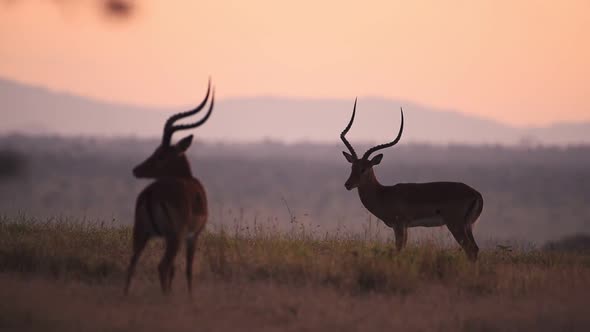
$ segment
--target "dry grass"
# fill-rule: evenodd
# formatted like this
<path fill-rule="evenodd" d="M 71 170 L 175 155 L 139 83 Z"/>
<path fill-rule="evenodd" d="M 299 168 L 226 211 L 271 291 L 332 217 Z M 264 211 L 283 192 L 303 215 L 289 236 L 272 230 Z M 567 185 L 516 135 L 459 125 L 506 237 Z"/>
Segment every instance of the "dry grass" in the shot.
<path fill-rule="evenodd" d="M 587 330 L 590 326 L 590 318 L 586 313 L 587 291 L 590 287 L 590 255 L 579 253 L 559 253 L 537 251 L 483 251 L 477 264 L 470 264 L 459 250 L 430 243 L 412 247 L 399 254 L 391 252 L 389 244 L 363 236 L 340 234 L 320 238 L 303 230 L 281 233 L 266 227 L 256 227 L 238 232 L 205 234 L 200 243 L 196 266 L 198 282 L 192 301 L 186 294 L 182 272 L 176 276 L 174 295 L 166 297 L 160 294 L 155 270 L 161 253 L 161 242 L 153 241 L 142 257 L 131 297 L 122 298 L 122 281 L 129 254 L 130 229 L 91 223 L 59 221 L 40 222 L 23 218 L 23 220 L 0 220 L 0 330 L 99 330 L 103 331 L 158 330 L 366 330 L 403 329 L 407 331 L 454 330 L 458 331 Z"/>

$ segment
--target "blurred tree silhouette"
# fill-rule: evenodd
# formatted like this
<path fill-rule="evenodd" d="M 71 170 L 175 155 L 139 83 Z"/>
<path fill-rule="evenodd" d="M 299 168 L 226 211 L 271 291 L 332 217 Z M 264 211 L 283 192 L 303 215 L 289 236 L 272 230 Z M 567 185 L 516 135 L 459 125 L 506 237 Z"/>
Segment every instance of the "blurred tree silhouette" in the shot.
<path fill-rule="evenodd" d="M 26 167 L 27 162 L 25 157 L 20 153 L 14 150 L 7 149 L 5 150 L 0 150 L 0 180 L 7 178 L 20 176 L 24 174 Z"/>
<path fill-rule="evenodd" d="M 135 8 L 133 2 L 128 0 L 103 0 L 102 8 L 105 14 L 111 16 L 124 19 L 129 17 L 132 15 Z"/>
<path fill-rule="evenodd" d="M 583 252 L 590 252 L 590 234 L 575 234 L 573 235 L 567 236 L 555 241 L 548 242 L 544 247 L 545 250 L 560 251 Z"/>
<path fill-rule="evenodd" d="M 101 13 L 108 17 L 120 19 L 129 19 L 135 11 L 136 5 L 134 0 L 88 0 L 84 1 L 78 0 L 51 0 L 58 6 L 81 5 L 95 5 Z M 14 5 L 25 1 L 27 0 L 2 0 L 3 3 L 7 5 Z"/>

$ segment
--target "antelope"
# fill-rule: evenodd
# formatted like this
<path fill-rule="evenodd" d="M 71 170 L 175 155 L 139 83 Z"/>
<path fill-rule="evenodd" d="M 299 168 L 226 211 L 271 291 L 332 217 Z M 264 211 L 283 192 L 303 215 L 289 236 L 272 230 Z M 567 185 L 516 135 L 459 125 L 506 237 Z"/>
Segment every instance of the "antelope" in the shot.
<path fill-rule="evenodd" d="M 205 123 L 210 116 L 214 106 L 214 89 L 210 105 L 206 114 L 203 118 L 193 123 L 175 125 L 175 121 L 194 115 L 203 109 L 208 101 L 211 90 L 211 81 L 209 80 L 207 92 L 203 101 L 194 110 L 174 114 L 165 122 L 161 144 L 155 150 L 152 155 L 133 169 L 133 175 L 137 178 L 156 179 L 139 194 L 136 203 L 133 233 L 133 251 L 128 268 L 124 293 L 128 294 L 132 278 L 139 258 L 149 239 L 153 237 L 162 237 L 165 241 L 165 252 L 161 261 L 158 266 L 159 277 L 162 293 L 169 293 L 175 270 L 174 260 L 184 240 L 186 243 L 186 275 L 189 295 L 192 291 L 192 267 L 197 238 L 206 225 L 208 215 L 206 194 L 205 189 L 199 180 L 192 175 L 190 164 L 185 153 L 192 143 L 193 135 L 186 136 L 175 144 L 171 144 L 171 139 L 174 132 L 198 127 Z"/>
<path fill-rule="evenodd" d="M 377 180 L 373 167 L 380 164 L 384 154 L 379 154 L 370 159 L 371 154 L 383 149 L 396 145 L 401 139 L 404 124 L 403 109 L 400 109 L 401 115 L 401 124 L 397 137 L 391 142 L 375 146 L 366 151 L 360 160 L 345 136 L 352 126 L 355 116 L 357 100 L 355 99 L 352 116 L 348 124 L 342 132 L 340 136 L 350 153 L 343 151 L 344 156 L 348 162 L 352 164 L 351 174 L 345 184 L 347 191 L 357 188 L 360 199 L 365 208 L 389 227 L 393 228 L 395 237 L 395 244 L 397 251 L 401 251 L 407 243 L 407 227 L 433 227 L 446 225 L 453 236 L 463 249 L 470 261 L 476 261 L 479 249 L 472 234 L 472 227 L 482 212 L 483 206 L 483 197 L 478 191 L 463 183 L 455 182 L 407 183 L 399 183 L 392 186 L 383 185 Z"/>

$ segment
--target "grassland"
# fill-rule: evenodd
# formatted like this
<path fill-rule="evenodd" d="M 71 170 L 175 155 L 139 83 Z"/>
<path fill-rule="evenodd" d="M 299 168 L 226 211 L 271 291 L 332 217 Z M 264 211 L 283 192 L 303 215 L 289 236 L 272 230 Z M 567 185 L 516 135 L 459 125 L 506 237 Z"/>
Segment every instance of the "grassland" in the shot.
<path fill-rule="evenodd" d="M 306 330 L 339 331 L 402 329 L 406 331 L 587 331 L 590 327 L 587 303 L 590 286 L 590 255 L 582 253 L 546 252 L 539 250 L 483 250 L 477 264 L 471 264 L 457 248 L 429 242 L 414 245 L 401 253 L 391 252 L 391 244 L 366 235 L 337 233 L 318 235 L 315 231 L 296 227 L 287 232 L 279 232 L 268 224 L 204 234 L 200 240 L 196 265 L 196 288 L 191 298 L 186 293 L 183 273 L 177 273 L 172 295 L 160 295 L 156 269 L 162 250 L 161 241 L 152 241 L 141 260 L 130 296 L 122 296 L 123 277 L 130 252 L 130 228 L 122 226 L 74 220 L 36 220 L 23 217 L 0 219 L 0 331 L 48 331 L 223 330 Z M 178 256 L 177 265 L 181 270 L 183 254 Z"/>

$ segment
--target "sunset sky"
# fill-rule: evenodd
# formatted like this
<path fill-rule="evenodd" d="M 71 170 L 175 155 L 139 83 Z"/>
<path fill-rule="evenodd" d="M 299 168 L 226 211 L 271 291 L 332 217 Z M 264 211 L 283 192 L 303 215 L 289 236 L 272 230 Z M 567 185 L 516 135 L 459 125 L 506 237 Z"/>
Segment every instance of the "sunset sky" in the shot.
<path fill-rule="evenodd" d="M 201 100 L 209 74 L 213 77 L 219 98 L 247 96 L 277 96 L 352 99 L 356 96 L 375 96 L 412 101 L 493 119 L 511 125 L 545 125 L 556 122 L 590 121 L 590 1 L 396 1 L 384 0 L 348 1 L 270 1 L 260 0 L 238 1 L 135 1 L 135 12 L 126 20 L 104 18 L 93 0 L 66 1 L 16 0 L 0 2 L 0 76 L 7 78 L 108 101 L 157 106 L 186 105 Z"/>

